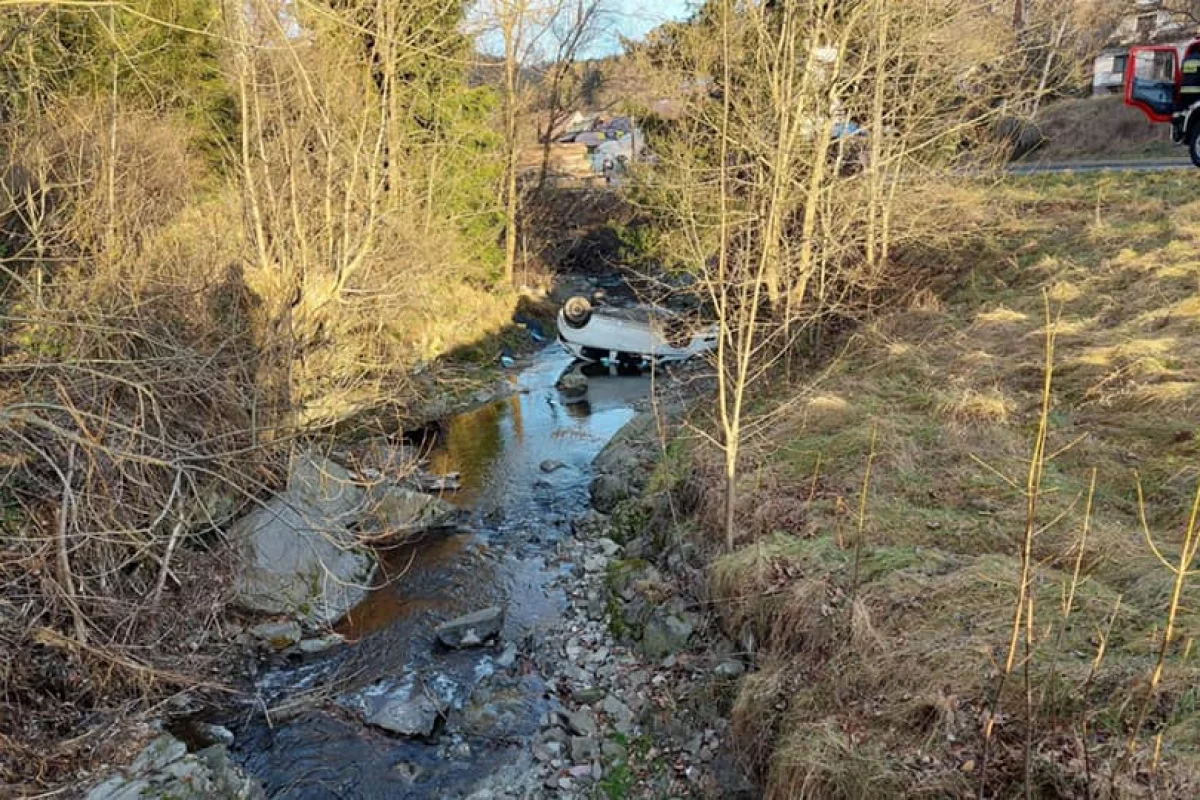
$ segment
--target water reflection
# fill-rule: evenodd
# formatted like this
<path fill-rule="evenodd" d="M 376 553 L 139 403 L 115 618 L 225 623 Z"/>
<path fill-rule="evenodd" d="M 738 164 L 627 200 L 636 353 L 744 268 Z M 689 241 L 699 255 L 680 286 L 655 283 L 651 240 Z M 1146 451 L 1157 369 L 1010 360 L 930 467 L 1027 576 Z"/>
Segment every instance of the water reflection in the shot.
<path fill-rule="evenodd" d="M 586 404 L 566 405 L 554 384 L 572 360 L 564 351 L 551 348 L 516 378 L 516 393 L 505 400 L 458 416 L 441 425 L 429 453 L 430 471 L 461 474 L 463 489 L 446 497 L 467 509 L 470 532 L 448 532 L 407 542 L 384 555 L 383 572 L 387 579 L 338 628 L 356 643 L 263 678 L 291 692 L 336 685 L 338 694 L 416 674 L 451 688 L 455 697 L 464 698 L 447 719 L 447 729 L 471 737 L 471 756 L 447 757 L 446 744 L 392 738 L 322 705 L 293 720 L 269 725 L 257 718 L 239 728 L 235 752 L 240 761 L 278 797 L 445 797 L 466 795 L 480 778 L 513 761 L 521 747 L 486 727 L 480 729 L 472 714 L 481 709 L 511 706 L 515 727 L 502 732 L 520 737 L 538 728 L 546 692 L 537 676 L 496 671 L 492 649 L 446 652 L 433 643 L 438 622 L 491 605 L 504 605 L 507 614 L 501 643 L 513 643 L 559 621 L 567 600 L 558 579 L 565 565 L 556 562 L 557 540 L 568 533 L 570 519 L 587 509 L 592 461 L 607 441 L 634 415 L 633 404 L 648 394 L 649 379 L 598 375 L 590 379 Z M 420 768 L 421 778 L 398 786 L 397 765 Z M 543 473 L 542 462 L 559 461 L 564 467 Z"/>

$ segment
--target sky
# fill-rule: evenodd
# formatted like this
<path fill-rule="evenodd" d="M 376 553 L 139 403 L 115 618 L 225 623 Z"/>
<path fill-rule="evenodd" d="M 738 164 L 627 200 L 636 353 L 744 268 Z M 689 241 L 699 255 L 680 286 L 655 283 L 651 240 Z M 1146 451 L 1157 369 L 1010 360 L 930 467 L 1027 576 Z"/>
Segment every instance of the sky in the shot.
<path fill-rule="evenodd" d="M 668 21 L 688 19 L 692 14 L 693 9 L 701 0 L 601 0 L 608 13 L 607 17 L 609 32 L 599 38 L 579 56 L 584 59 L 599 58 L 620 53 L 620 37 L 637 40 L 642 38 L 650 31 Z M 479 36 L 479 45 L 483 51 L 493 55 L 500 55 L 503 51 L 503 44 L 498 34 L 491 30 Z M 552 52 L 549 41 L 538 37 L 543 44 L 539 49 Z M 486 12 L 482 12 L 481 19 L 486 19 Z"/>
<path fill-rule="evenodd" d="M 620 48 L 618 35 L 631 39 L 641 39 L 651 30 L 668 21 L 685 19 L 689 17 L 696 0 L 608 0 L 611 4 L 614 23 L 614 34 L 597 43 L 595 51 L 587 53 L 586 57 L 601 57 L 619 52 Z"/>

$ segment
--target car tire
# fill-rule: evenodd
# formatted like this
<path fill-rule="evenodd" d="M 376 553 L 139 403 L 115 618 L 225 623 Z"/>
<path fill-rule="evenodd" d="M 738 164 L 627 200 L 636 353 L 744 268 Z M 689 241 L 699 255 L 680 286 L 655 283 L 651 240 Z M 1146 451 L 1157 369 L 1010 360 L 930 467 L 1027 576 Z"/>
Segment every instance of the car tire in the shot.
<path fill-rule="evenodd" d="M 563 307 L 563 318 L 569 326 L 575 329 L 581 329 L 589 323 L 592 313 L 592 306 L 588 299 L 582 296 L 575 296 L 568 299 Z"/>

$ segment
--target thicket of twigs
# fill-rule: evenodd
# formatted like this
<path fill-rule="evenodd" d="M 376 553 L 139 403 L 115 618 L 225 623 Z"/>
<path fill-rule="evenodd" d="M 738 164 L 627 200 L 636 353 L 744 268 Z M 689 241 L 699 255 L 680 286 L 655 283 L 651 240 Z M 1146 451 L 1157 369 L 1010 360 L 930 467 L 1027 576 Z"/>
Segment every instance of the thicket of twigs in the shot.
<path fill-rule="evenodd" d="M 267 13 L 222 15 L 219 2 L 149 4 L 142 12 L 24 6 L 0 21 L 0 74 L 14 90 L 0 105 L 0 653 L 0 784 L 34 787 L 59 782 L 103 754 L 116 723 L 189 687 L 216 686 L 230 676 L 221 622 L 233 562 L 222 532 L 231 519 L 281 482 L 291 440 L 383 400 L 402 410 L 413 398 L 406 370 L 498 331 L 510 319 L 514 294 L 497 286 L 496 146 L 488 127 L 496 105 L 492 90 L 467 86 L 458 15 L 431 1 L 376 18 L 366 2 L 338 10 L 294 9 L 302 38 Z M 364 35 L 363 19 L 387 29 L 387 41 Z"/>

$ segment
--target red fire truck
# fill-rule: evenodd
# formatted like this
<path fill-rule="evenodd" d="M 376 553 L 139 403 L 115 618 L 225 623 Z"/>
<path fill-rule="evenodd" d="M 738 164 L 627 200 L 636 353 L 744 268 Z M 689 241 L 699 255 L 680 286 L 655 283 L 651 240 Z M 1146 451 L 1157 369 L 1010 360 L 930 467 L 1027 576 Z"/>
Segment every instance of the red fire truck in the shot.
<path fill-rule="evenodd" d="M 1137 46 L 1130 51 L 1125 74 L 1125 103 L 1143 111 L 1152 122 L 1172 124 L 1172 142 L 1187 145 L 1191 161 L 1200 168 L 1200 38 L 1186 45 Z"/>

